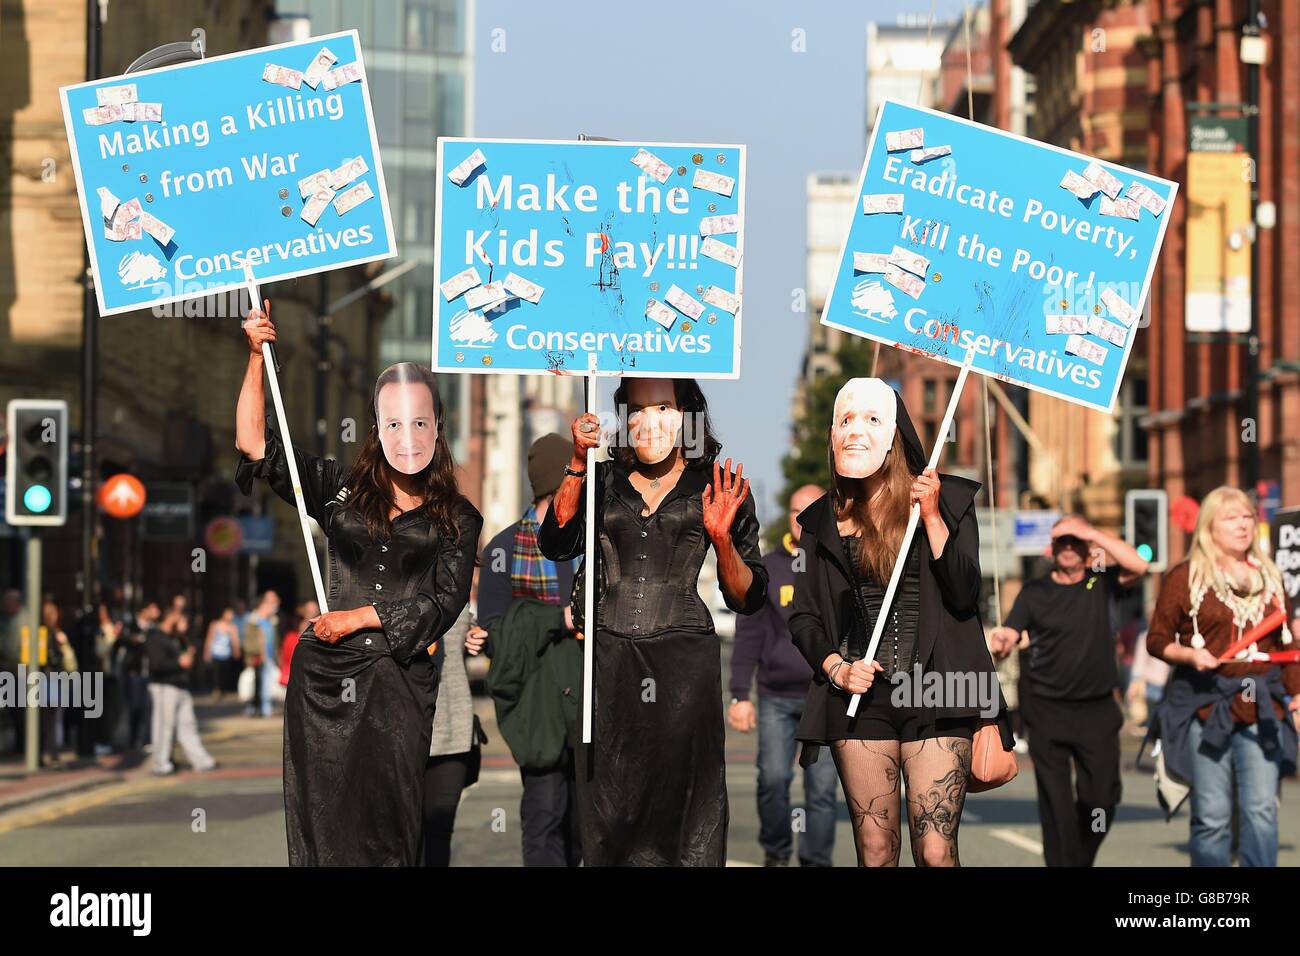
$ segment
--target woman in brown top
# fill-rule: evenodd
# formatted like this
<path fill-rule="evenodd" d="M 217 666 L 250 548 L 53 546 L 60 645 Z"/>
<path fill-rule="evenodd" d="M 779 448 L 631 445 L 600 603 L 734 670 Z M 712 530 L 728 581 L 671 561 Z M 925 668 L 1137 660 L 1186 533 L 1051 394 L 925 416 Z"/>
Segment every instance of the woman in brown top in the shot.
<path fill-rule="evenodd" d="M 1259 548 L 1254 507 L 1242 491 L 1224 486 L 1211 492 L 1202 503 L 1189 557 L 1166 575 L 1146 640 L 1149 653 L 1174 665 L 1166 696 L 1155 718 L 1168 774 L 1191 787 L 1191 854 L 1193 866 L 1231 866 L 1231 822 L 1235 787 L 1240 829 L 1238 856 L 1242 866 L 1276 866 L 1278 840 L 1276 800 L 1280 773 L 1295 766 L 1296 731 L 1290 715 L 1300 708 L 1300 664 L 1275 664 L 1259 657 L 1293 642 L 1288 627 L 1290 612 L 1278 568 Z M 1219 660 L 1246 632 L 1280 608 L 1287 613 L 1283 624 L 1238 653 L 1227 663 Z"/>

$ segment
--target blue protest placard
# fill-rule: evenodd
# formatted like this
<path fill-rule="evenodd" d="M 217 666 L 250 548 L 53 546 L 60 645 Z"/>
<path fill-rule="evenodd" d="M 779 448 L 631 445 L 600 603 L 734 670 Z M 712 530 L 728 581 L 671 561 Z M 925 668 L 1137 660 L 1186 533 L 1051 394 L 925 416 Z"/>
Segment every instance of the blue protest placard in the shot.
<path fill-rule="evenodd" d="M 242 287 L 246 262 L 260 284 L 397 255 L 358 33 L 349 31 L 70 86 L 60 92 L 101 315 L 109 315 Z"/>
<path fill-rule="evenodd" d="M 858 198 L 822 317 L 824 324 L 959 365 L 973 348 L 973 370 L 1096 409 L 1111 410 L 1135 338 L 1177 187 L 1173 182 L 928 109 L 885 100 L 877 118 L 859 182 Z"/>
<path fill-rule="evenodd" d="M 594 355 L 595 374 L 736 379 L 740 371 L 745 147 L 736 145 L 441 138 L 438 143 L 433 326 L 433 359 L 436 370 L 487 373 L 588 373 Z"/>

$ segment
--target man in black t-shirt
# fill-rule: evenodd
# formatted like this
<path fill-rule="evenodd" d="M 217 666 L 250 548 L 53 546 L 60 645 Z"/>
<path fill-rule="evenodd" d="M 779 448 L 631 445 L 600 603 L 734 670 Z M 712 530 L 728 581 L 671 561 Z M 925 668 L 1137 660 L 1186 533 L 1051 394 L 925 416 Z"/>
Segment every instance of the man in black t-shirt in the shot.
<path fill-rule="evenodd" d="M 1018 644 L 1022 647 L 1020 688 L 1021 712 L 1028 732 L 1030 757 L 1035 771 L 1045 859 L 1048 866 L 1092 866 L 1121 797 L 1119 733 L 1124 719 L 1115 694 L 1117 688 L 1115 598 L 1147 572 L 1147 562 L 1127 542 L 1098 530 L 1078 516 L 1064 516 L 1053 526 L 1051 553 L 1055 565 L 1047 576 L 1026 582 L 1003 626 L 992 631 L 989 639 L 995 656 L 1004 657 Z M 1072 770 L 1078 784 L 1072 787 Z"/>

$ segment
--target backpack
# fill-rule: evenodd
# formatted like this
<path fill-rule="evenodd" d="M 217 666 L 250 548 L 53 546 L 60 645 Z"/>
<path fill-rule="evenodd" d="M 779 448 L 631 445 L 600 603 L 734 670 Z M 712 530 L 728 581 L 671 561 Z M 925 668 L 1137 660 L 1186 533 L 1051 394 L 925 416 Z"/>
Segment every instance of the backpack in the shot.
<path fill-rule="evenodd" d="M 246 622 L 242 642 L 243 657 L 246 662 L 256 658 L 264 658 L 266 653 L 265 644 L 265 635 L 258 621 L 250 615 L 250 619 Z"/>

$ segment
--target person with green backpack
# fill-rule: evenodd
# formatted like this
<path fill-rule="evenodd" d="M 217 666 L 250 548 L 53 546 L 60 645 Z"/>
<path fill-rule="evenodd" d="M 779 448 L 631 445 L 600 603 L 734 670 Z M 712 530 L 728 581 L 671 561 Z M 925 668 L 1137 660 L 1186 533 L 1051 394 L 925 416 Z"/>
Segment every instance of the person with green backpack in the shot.
<path fill-rule="evenodd" d="M 469 653 L 486 652 L 493 661 L 485 684 L 494 701 L 498 727 L 522 773 L 523 791 L 520 809 L 524 866 L 578 866 L 582 858 L 576 815 L 574 735 L 582 677 L 582 645 L 578 642 L 570 602 L 575 575 L 572 561 L 549 561 L 539 551 L 536 535 L 573 452 L 572 442 L 558 434 L 547 434 L 533 443 L 528 454 L 528 474 L 534 500 L 521 518 L 493 538 L 482 553 L 477 606 L 479 625 L 471 628 L 465 644 Z"/>

